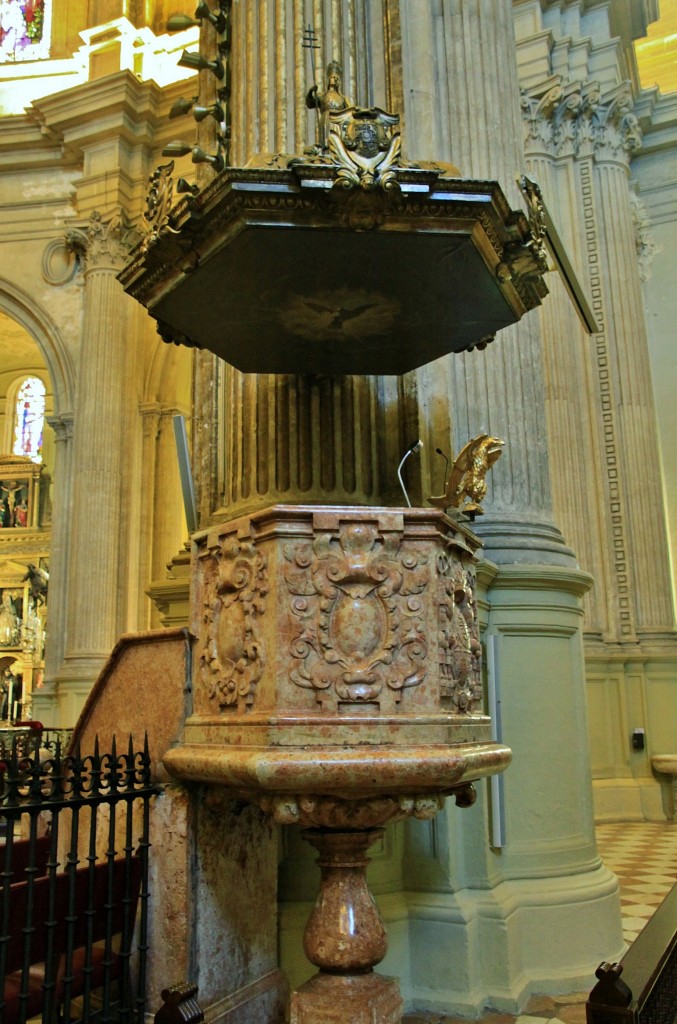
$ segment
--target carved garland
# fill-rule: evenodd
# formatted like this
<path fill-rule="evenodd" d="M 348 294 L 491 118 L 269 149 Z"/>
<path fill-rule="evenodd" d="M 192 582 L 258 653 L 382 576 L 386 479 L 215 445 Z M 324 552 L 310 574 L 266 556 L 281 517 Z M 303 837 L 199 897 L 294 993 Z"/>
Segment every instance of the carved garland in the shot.
<path fill-rule="evenodd" d="M 261 677 L 264 666 L 263 646 L 257 627 L 258 619 L 264 614 L 267 589 L 266 559 L 251 542 L 240 542 L 234 535 L 224 539 L 216 555 L 217 572 L 208 586 L 204 610 L 207 638 L 200 655 L 200 676 L 210 699 L 217 702 L 220 708 L 235 707 L 243 700 L 248 706 L 253 703 L 256 684 Z"/>
<path fill-rule="evenodd" d="M 427 643 L 422 619 L 423 604 L 419 597 L 430 581 L 426 555 L 403 543 L 401 533 L 381 535 L 374 525 L 353 523 L 341 525 L 337 536 L 328 533 L 301 547 L 287 546 L 285 577 L 298 630 L 290 645 L 292 660 L 290 678 L 297 686 L 314 690 L 320 700 L 322 693 L 333 688 L 339 700 L 355 703 L 376 700 L 385 683 L 400 700 L 403 689 L 420 684 L 426 676 Z"/>

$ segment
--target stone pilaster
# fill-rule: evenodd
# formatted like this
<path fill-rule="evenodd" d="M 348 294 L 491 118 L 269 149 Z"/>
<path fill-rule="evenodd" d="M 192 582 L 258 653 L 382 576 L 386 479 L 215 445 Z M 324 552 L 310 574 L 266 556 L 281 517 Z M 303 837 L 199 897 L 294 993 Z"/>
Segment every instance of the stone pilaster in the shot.
<path fill-rule="evenodd" d="M 78 396 L 73 446 L 73 489 L 70 578 L 78 584 L 69 590 L 65 655 L 58 677 L 60 701 L 68 715 L 76 712 L 114 643 L 120 627 L 121 551 L 121 523 L 125 488 L 127 483 L 125 458 L 127 373 L 130 348 L 131 301 L 123 292 L 115 276 L 129 253 L 130 234 L 117 216 L 105 221 L 95 212 L 85 228 L 71 237 L 84 265 L 84 306 L 78 382 Z"/>
<path fill-rule="evenodd" d="M 139 605 L 141 609 L 140 619 L 146 629 L 159 624 L 156 611 L 145 597 L 146 584 L 148 580 L 153 578 L 151 574 L 153 547 L 155 494 L 154 488 L 147 487 L 142 497 L 143 507 L 140 523 L 139 563 L 138 572 L 140 594 Z M 142 463 L 145 480 L 156 480 L 157 451 L 160 417 L 160 405 L 154 401 L 143 405 L 139 409 L 142 427 Z"/>
<path fill-rule="evenodd" d="M 658 451 L 633 207 L 628 178 L 629 158 L 642 142 L 627 83 L 602 96 L 595 82 L 559 82 L 527 91 L 522 100 L 530 174 L 540 183 L 558 223 L 571 226 L 566 240 L 585 278 L 600 332 L 588 340 L 576 325 L 561 287 L 539 313 L 543 327 L 549 433 L 556 490 L 555 503 L 584 567 L 595 574 L 596 586 L 588 608 L 587 627 L 607 641 L 634 642 L 642 633 L 648 637 L 672 628 L 672 615 L 668 561 L 658 462 Z M 582 394 L 593 396 L 586 410 L 579 408 Z"/>
<path fill-rule="evenodd" d="M 180 548 L 186 537 L 185 517 L 183 511 L 178 464 L 172 417 L 180 411 L 175 407 L 164 408 L 160 411 L 158 423 L 153 520 L 153 534 L 151 580 L 160 579 L 166 572 L 168 563 L 173 554 Z"/>
<path fill-rule="evenodd" d="M 45 724 L 60 724 L 56 704 L 56 688 L 55 683 L 64 655 L 66 630 L 67 586 L 67 572 L 70 554 L 72 511 L 70 497 L 72 490 L 73 415 L 68 414 L 48 417 L 48 421 L 55 433 L 54 493 L 53 502 L 62 512 L 52 523 L 50 551 L 50 579 L 48 613 L 46 628 L 49 641 L 45 646 L 45 670 L 44 687 L 33 692 L 33 716 Z"/>

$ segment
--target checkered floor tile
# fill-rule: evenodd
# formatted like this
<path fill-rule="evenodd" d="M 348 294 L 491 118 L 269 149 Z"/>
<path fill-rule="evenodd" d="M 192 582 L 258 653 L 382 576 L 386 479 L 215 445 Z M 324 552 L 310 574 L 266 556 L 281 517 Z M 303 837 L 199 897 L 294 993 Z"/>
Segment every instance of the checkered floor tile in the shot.
<path fill-rule="evenodd" d="M 597 826 L 598 849 L 606 865 L 618 876 L 621 888 L 621 908 L 624 938 L 629 944 L 635 939 L 677 880 L 677 823 L 614 823 Z"/>
<path fill-rule="evenodd" d="M 618 876 L 621 890 L 621 908 L 624 938 L 629 945 L 635 939 L 677 880 L 677 823 L 615 823 L 597 826 L 597 841 L 600 854 L 607 866 Z M 542 1024 L 545 1019 L 551 1024 L 586 1024 L 585 1006 L 587 992 L 562 996 L 539 995 L 532 998 L 518 1017 L 507 1014 L 487 1013 L 475 1024 Z M 404 1017 L 405 1024 L 468 1024 L 461 1019 L 437 1014 L 418 1013 Z"/>

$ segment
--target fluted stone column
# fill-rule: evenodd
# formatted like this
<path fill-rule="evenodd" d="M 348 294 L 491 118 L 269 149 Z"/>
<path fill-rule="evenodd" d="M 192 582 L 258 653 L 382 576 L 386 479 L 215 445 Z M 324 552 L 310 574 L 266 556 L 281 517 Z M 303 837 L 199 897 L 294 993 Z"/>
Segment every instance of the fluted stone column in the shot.
<path fill-rule="evenodd" d="M 412 992 L 419 1003 L 433 1009 L 479 1010 L 488 992 L 494 1005 L 514 1010 L 531 989 L 585 987 L 585 978 L 612 947 L 620 953 L 622 943 L 617 885 L 595 851 L 588 747 L 582 633 L 582 598 L 592 581 L 580 571 L 554 517 L 550 482 L 544 358 L 538 313 L 532 312 L 483 351 L 446 359 L 417 372 L 419 404 L 440 438 L 446 428 L 444 398 L 451 411 L 454 449 L 484 430 L 506 440 L 505 454 L 492 471 L 485 516 L 475 523 L 488 557 L 485 638 L 492 648 L 491 675 L 501 686 L 504 740 L 513 749 L 513 765 L 504 778 L 505 845 L 497 852 L 476 843 L 485 810 L 474 808 L 462 824 L 447 810 L 449 841 L 427 843 L 430 868 L 423 867 L 422 895 L 412 900 Z M 513 205 L 523 205 L 514 181 L 526 167 L 511 0 L 446 0 L 431 6 L 400 0 L 406 151 L 418 157 L 452 160 L 466 177 L 497 179 Z M 454 965 L 445 976 L 442 965 Z"/>
<path fill-rule="evenodd" d="M 207 353 L 197 353 L 195 363 L 193 457 L 200 525 L 206 525 L 212 515 L 233 517 L 280 501 L 404 505 L 396 469 L 404 451 L 422 431 L 416 399 L 416 378 L 322 377 L 243 374 Z M 277 0 L 273 5 L 236 3 L 232 7 L 233 163 L 242 166 L 255 152 L 299 152 L 314 139 L 314 114 L 305 109 L 304 98 L 311 81 L 310 64 L 301 44 L 308 17 L 303 0 Z M 383 20 L 380 3 L 369 7 L 363 0 L 347 0 L 340 4 L 313 3 L 313 24 L 320 46 L 315 57 L 320 84 L 328 61 L 335 58 L 344 65 L 343 91 L 359 104 L 385 103 Z M 415 459 L 405 467 L 407 485 L 414 501 L 421 498 L 421 460 Z"/>
<path fill-rule="evenodd" d="M 600 438 L 593 406 L 594 398 L 590 402 L 591 371 L 590 360 L 591 340 L 584 331 L 571 301 L 559 279 L 552 273 L 549 280 L 550 296 L 539 311 L 545 381 L 545 403 L 553 500 L 567 537 L 572 544 L 582 567 L 593 574 L 595 582 L 585 601 L 585 628 L 602 634 L 609 632 L 607 580 L 609 576 L 610 547 L 603 520 L 596 511 L 603 502 L 604 483 L 599 473 L 591 469 L 598 466 L 602 457 Z M 558 84 L 545 91 L 539 90 L 536 97 L 522 96 L 528 174 L 539 186 L 576 267 L 584 266 L 584 233 L 580 217 L 580 206 L 574 155 L 574 122 L 576 105 L 582 103 L 582 96 Z"/>
<path fill-rule="evenodd" d="M 587 56 L 587 72 L 576 62 L 568 72 L 583 77 L 568 79 L 563 71 L 540 82 L 529 75 L 522 102 L 529 172 L 540 184 L 591 303 L 600 331 L 592 338 L 583 336 L 561 287 L 553 288 L 552 299 L 540 309 L 546 379 L 546 403 L 555 506 L 584 568 L 592 573 L 596 582 L 586 601 L 586 663 L 596 814 L 601 818 L 663 817 L 659 790 L 651 768 L 651 753 L 674 742 L 661 731 L 665 719 L 654 703 L 663 679 L 674 677 L 675 664 L 668 552 L 645 315 L 640 292 L 642 265 L 630 160 L 641 149 L 642 139 L 629 82 L 597 81 L 596 47 L 607 45 L 601 38 Z M 645 727 L 648 736 L 647 751 L 635 753 L 628 746 L 632 728 Z"/>
<path fill-rule="evenodd" d="M 600 271 L 595 276 L 595 298 L 601 298 L 602 336 L 597 339 L 599 346 L 605 345 L 610 374 L 600 373 L 600 391 L 606 448 L 605 468 L 610 500 L 623 498 L 624 511 L 616 521 L 621 530 L 614 530 L 614 556 L 621 636 L 669 631 L 674 624 L 667 546 L 659 468 L 655 465 L 658 445 L 644 313 L 629 190 L 628 157 L 639 141 L 638 123 L 631 111 L 627 92 L 619 91 L 618 95 L 595 110 L 595 161 L 593 187 L 601 230 L 597 231 L 598 253 L 589 252 L 591 270 L 598 254 Z M 615 404 L 616 438 L 611 413 Z"/>
<path fill-rule="evenodd" d="M 412 0 L 400 3 L 405 113 L 406 150 L 420 159 L 445 159 L 458 165 L 464 177 L 498 180 L 512 205 L 521 204 L 514 178 L 525 168 L 511 3 L 506 0 L 453 0 L 434 5 L 421 5 Z M 489 557 L 498 562 L 531 562 L 574 565 L 573 557 L 553 520 L 544 411 L 544 382 L 537 313 L 531 312 L 519 324 L 501 331 L 500 340 L 483 351 L 455 356 L 441 372 L 436 364 L 417 373 L 421 394 L 438 396 L 443 383 L 453 419 L 453 445 L 457 450 L 471 437 L 483 431 L 507 439 L 505 455 L 492 470 L 485 516 L 475 525 Z M 439 422 L 438 443 L 443 449 L 450 441 L 444 438 L 445 422 Z"/>
<path fill-rule="evenodd" d="M 84 266 L 84 307 L 78 381 L 78 396 L 73 444 L 73 489 L 70 578 L 78 583 L 69 590 L 64 661 L 58 674 L 59 700 L 63 721 L 74 718 L 118 636 L 120 625 L 121 557 L 121 523 L 125 488 L 131 486 L 125 472 L 126 395 L 130 337 L 131 312 L 136 309 L 115 278 L 129 253 L 128 233 L 117 216 L 105 221 L 95 213 L 79 238 L 79 249 Z"/>
<path fill-rule="evenodd" d="M 45 646 L 45 671 L 43 688 L 33 691 L 33 717 L 45 724 L 59 725 L 56 679 L 64 657 L 67 623 L 67 581 L 70 556 L 72 513 L 70 497 L 72 492 L 73 418 L 71 413 L 50 417 L 48 421 L 55 434 L 54 493 L 53 502 L 63 512 L 53 520 L 52 526 L 50 552 L 50 579 L 48 609 L 46 628 L 49 641 Z"/>
<path fill-rule="evenodd" d="M 529 170 L 539 183 L 558 222 L 569 228 L 566 240 L 582 273 L 600 330 L 592 339 L 583 338 L 560 286 L 541 312 L 548 391 L 547 402 L 553 467 L 559 489 L 556 502 L 584 566 L 595 574 L 596 586 L 590 601 L 587 626 L 606 642 L 635 643 L 641 633 L 650 638 L 670 630 L 672 622 L 668 556 L 659 475 L 656 471 L 658 452 L 646 332 L 629 181 L 629 157 L 641 144 L 641 131 L 631 109 L 629 86 L 625 83 L 601 97 L 596 82 L 562 82 L 544 93 L 535 86 L 523 98 Z M 581 409 L 581 394 L 590 395 L 589 407 Z"/>

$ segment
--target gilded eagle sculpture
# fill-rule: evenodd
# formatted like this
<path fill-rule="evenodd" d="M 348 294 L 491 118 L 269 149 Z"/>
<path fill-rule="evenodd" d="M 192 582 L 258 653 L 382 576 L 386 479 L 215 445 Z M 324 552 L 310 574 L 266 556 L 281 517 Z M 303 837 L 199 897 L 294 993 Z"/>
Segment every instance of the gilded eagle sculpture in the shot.
<path fill-rule="evenodd" d="M 430 504 L 443 510 L 456 509 L 472 517 L 485 513 L 480 504 L 486 495 L 487 487 L 486 474 L 503 452 L 504 440 L 486 434 L 480 434 L 470 440 L 462 449 L 454 462 L 447 478 L 444 494 L 427 498 Z M 464 499 L 468 499 L 467 504 L 463 505 Z"/>

